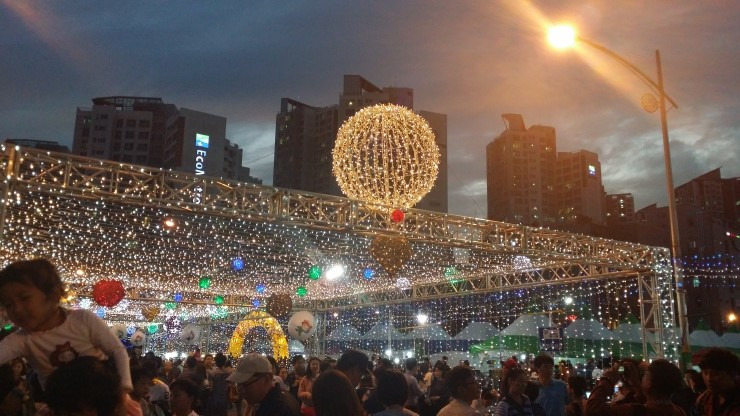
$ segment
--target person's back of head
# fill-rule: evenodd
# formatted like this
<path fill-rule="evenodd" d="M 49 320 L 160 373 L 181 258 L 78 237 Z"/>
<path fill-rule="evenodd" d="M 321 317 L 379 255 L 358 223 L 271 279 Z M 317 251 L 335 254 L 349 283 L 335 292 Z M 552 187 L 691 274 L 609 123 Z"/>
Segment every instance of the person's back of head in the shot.
<path fill-rule="evenodd" d="M 196 358 L 192 356 L 188 356 L 185 361 L 184 366 L 186 368 L 195 369 L 197 362 Z"/>
<path fill-rule="evenodd" d="M 362 406 L 349 379 L 340 371 L 335 370 L 328 370 L 319 375 L 313 383 L 311 394 L 317 416 L 362 416 L 364 413 Z"/>
<path fill-rule="evenodd" d="M 376 389 L 378 398 L 383 405 L 387 407 L 398 405 L 403 406 L 408 398 L 408 382 L 403 374 L 396 370 L 387 370 L 379 373 L 377 380 L 377 387 Z"/>
<path fill-rule="evenodd" d="M 48 379 L 46 389 L 46 400 L 49 407 L 57 414 L 71 414 L 95 411 L 98 416 L 118 415 L 122 407 L 122 394 L 120 378 L 117 374 L 94 357 L 84 356 L 76 359 L 59 367 Z"/>
<path fill-rule="evenodd" d="M 680 369 L 668 360 L 662 359 L 656 359 L 649 365 L 647 370 L 650 377 L 650 387 L 647 392 L 648 396 L 664 399 L 669 397 L 680 390 L 682 386 L 682 377 Z"/>
<path fill-rule="evenodd" d="M 416 367 L 417 369 L 418 364 L 417 360 L 414 358 L 408 358 L 405 362 L 405 367 L 407 371 L 413 371 Z"/>
<path fill-rule="evenodd" d="M 587 383 L 585 377 L 576 375 L 572 375 L 567 379 L 568 386 L 572 392 L 572 395 L 579 398 L 584 396 L 587 388 Z"/>
<path fill-rule="evenodd" d="M 445 381 L 450 392 L 453 397 L 458 397 L 462 394 L 460 389 L 466 386 L 471 378 L 475 378 L 474 372 L 468 368 L 460 366 L 456 366 L 447 372 L 445 376 Z"/>
<path fill-rule="evenodd" d="M 227 357 L 222 353 L 221 352 L 217 353 L 214 360 L 217 367 L 224 367 L 227 361 Z"/>
<path fill-rule="evenodd" d="M 390 359 L 386 358 L 382 358 L 378 360 L 378 367 L 381 367 L 385 369 L 392 369 L 394 368 L 393 364 Z"/>

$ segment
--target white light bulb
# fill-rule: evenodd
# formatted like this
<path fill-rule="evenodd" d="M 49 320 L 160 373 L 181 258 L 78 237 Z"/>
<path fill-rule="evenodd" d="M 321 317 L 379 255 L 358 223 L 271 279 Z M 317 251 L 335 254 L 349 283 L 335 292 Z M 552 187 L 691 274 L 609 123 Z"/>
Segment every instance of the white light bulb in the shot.
<path fill-rule="evenodd" d="M 331 281 L 335 280 L 339 278 L 344 274 L 345 270 L 343 265 L 339 264 L 336 264 L 332 266 L 327 270 L 326 275 L 327 280 L 331 280 Z"/>

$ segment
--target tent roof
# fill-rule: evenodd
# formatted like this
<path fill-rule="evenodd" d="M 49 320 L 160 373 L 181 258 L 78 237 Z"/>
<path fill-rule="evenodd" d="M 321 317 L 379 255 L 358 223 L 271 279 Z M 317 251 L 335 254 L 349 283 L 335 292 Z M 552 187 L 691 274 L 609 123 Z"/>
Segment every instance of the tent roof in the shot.
<path fill-rule="evenodd" d="M 500 332 L 495 326 L 487 322 L 472 322 L 453 338 L 457 340 L 484 340 L 496 335 Z"/>
<path fill-rule="evenodd" d="M 549 319 L 546 315 L 540 314 L 532 314 L 530 315 L 521 315 L 510 325 L 499 333 L 502 335 L 508 336 L 515 335 L 522 335 L 539 337 L 538 327 L 549 327 L 550 325 Z"/>
<path fill-rule="evenodd" d="M 387 341 L 390 333 L 390 338 L 396 340 L 405 338 L 395 327 L 386 323 L 379 323 L 374 326 L 366 333 L 360 339 L 367 340 L 374 340 Z"/>
<path fill-rule="evenodd" d="M 438 324 L 430 324 L 415 328 L 405 336 L 406 339 L 416 339 L 420 338 L 426 340 L 449 340 L 453 338 Z"/>
<path fill-rule="evenodd" d="M 723 340 L 715 332 L 711 330 L 707 330 L 697 329 L 689 334 L 689 343 L 691 346 L 704 347 L 725 347 Z"/>
<path fill-rule="evenodd" d="M 354 327 L 350 325 L 343 326 L 339 326 L 333 329 L 330 334 L 326 339 L 330 341 L 342 341 L 357 340 L 361 339 L 361 333 Z"/>
<path fill-rule="evenodd" d="M 564 336 L 570 338 L 575 338 L 593 340 L 605 340 L 613 338 L 613 334 L 599 322 L 588 319 L 578 319 L 570 324 L 564 331 Z"/>
<path fill-rule="evenodd" d="M 642 328 L 641 324 L 637 323 L 622 323 L 612 332 L 614 339 L 615 339 L 627 342 L 631 342 L 642 343 Z"/>
<path fill-rule="evenodd" d="M 726 347 L 734 349 L 740 350 L 740 333 L 736 332 L 727 332 L 720 338 L 724 343 Z"/>

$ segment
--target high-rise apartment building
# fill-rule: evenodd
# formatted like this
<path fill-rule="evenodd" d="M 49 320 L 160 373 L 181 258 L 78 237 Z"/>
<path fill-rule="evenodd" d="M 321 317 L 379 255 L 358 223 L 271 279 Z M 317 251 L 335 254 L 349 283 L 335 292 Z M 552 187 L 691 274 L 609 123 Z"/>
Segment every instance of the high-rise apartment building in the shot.
<path fill-rule="evenodd" d="M 536 224 L 541 225 L 554 222 L 556 214 L 554 195 L 555 187 L 556 139 L 555 128 L 547 126 L 532 126 L 526 129 L 522 115 L 516 114 L 502 114 L 507 129 L 486 146 L 487 173 L 487 185 L 488 219 L 531 225 Z"/>
<path fill-rule="evenodd" d="M 342 92 L 338 104 L 324 107 L 313 106 L 288 98 L 281 99 L 281 106 L 276 118 L 275 149 L 273 186 L 340 196 L 343 195 L 332 173 L 332 152 L 338 130 L 342 123 L 362 108 L 383 103 L 391 103 L 405 106 L 413 111 L 413 89 L 392 87 L 380 88 L 358 75 L 345 75 Z M 415 208 L 447 212 L 447 156 L 446 152 L 447 132 L 446 115 L 423 111 L 418 114 L 426 119 L 434 131 L 441 155 L 439 175 L 432 190 Z"/>
<path fill-rule="evenodd" d="M 604 188 L 602 184 L 601 167 L 597 154 L 586 150 L 582 150 L 575 152 L 557 152 L 555 181 L 554 185 L 558 222 L 566 223 L 579 222 L 590 222 L 596 224 L 603 224 L 605 211 Z"/>
<path fill-rule="evenodd" d="M 164 103 L 161 98 L 114 96 L 94 98 L 92 108 L 77 108 L 72 152 L 79 155 L 194 173 L 200 175 L 239 179 L 242 160 L 242 150 L 226 138 L 226 118 L 184 108 L 179 109 L 173 104 Z"/>
<path fill-rule="evenodd" d="M 635 223 L 635 213 L 634 198 L 631 193 L 621 193 L 619 194 L 607 194 L 605 199 L 606 205 L 606 222 L 610 225 Z"/>
<path fill-rule="evenodd" d="M 604 192 L 601 176 L 601 167 L 597 154 L 584 150 L 573 152 L 556 152 L 556 133 L 554 127 L 537 125 L 527 128 L 520 114 L 502 114 L 507 129 L 487 145 L 486 152 L 487 165 L 488 219 L 530 225 L 566 228 L 573 224 L 603 224 L 605 212 Z"/>

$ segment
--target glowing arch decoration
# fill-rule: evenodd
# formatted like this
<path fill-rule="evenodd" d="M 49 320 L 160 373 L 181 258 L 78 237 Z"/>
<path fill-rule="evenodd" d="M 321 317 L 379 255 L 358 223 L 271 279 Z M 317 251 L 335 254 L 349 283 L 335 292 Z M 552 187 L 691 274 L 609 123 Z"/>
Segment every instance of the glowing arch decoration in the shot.
<path fill-rule="evenodd" d="M 228 349 L 229 353 L 232 357 L 241 357 L 245 339 L 251 329 L 257 327 L 263 327 L 267 332 L 272 342 L 273 354 L 276 360 L 289 359 L 288 343 L 282 328 L 276 319 L 264 311 L 253 311 L 242 321 L 237 326 L 234 331 L 230 340 Z"/>

